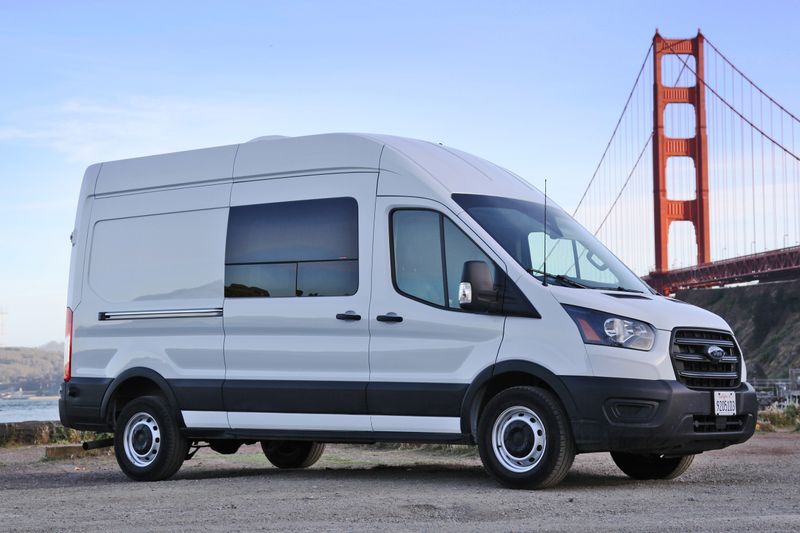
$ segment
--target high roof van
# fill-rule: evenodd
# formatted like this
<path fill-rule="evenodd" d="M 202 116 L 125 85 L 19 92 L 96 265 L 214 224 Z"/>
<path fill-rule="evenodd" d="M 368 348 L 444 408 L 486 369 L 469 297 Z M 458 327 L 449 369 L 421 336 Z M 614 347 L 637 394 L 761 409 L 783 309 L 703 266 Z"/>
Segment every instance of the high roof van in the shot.
<path fill-rule="evenodd" d="M 60 401 L 60 419 L 67 428 L 112 432 L 117 461 L 125 474 L 134 480 L 160 480 L 172 476 L 200 444 L 227 455 L 245 444 L 260 443 L 268 461 L 281 468 L 307 468 L 320 458 L 325 443 L 422 442 L 476 444 L 486 470 L 504 486 L 543 489 L 565 477 L 576 453 L 609 452 L 622 471 L 637 479 L 670 479 L 686 471 L 695 454 L 745 441 L 754 433 L 757 405 L 737 340 L 723 318 L 654 292 L 584 228 L 524 179 L 487 161 L 441 144 L 381 135 L 329 134 L 294 138 L 266 138 L 247 143 L 90 165 L 84 176 L 72 239 L 63 384 Z"/>

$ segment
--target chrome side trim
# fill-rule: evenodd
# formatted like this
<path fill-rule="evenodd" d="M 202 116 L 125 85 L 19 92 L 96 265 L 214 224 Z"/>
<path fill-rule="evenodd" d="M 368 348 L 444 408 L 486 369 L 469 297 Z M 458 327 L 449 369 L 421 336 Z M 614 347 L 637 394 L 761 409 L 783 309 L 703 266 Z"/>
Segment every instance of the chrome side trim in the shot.
<path fill-rule="evenodd" d="M 116 312 L 100 312 L 97 319 L 101 321 L 120 320 L 149 319 L 178 318 L 191 318 L 214 317 L 219 317 L 223 316 L 223 308 L 210 308 L 208 309 L 194 309 L 172 310 L 144 311 Z"/>

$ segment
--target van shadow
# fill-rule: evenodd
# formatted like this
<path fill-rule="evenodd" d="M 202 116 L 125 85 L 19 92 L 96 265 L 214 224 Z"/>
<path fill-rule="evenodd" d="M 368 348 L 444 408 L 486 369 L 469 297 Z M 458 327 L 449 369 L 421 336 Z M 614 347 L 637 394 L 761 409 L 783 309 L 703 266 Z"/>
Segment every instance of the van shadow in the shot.
<path fill-rule="evenodd" d="M 470 487 L 484 489 L 503 489 L 479 466 L 416 463 L 411 465 L 391 465 L 379 464 L 361 467 L 329 467 L 298 470 L 283 470 L 272 467 L 214 466 L 202 466 L 183 469 L 165 483 L 170 484 L 185 481 L 205 481 L 260 478 L 272 482 L 303 482 L 368 483 L 383 484 L 396 488 L 413 487 L 421 484 L 431 484 L 443 487 L 456 486 L 462 489 Z M 0 484 L 4 490 L 53 489 L 81 486 L 85 488 L 133 482 L 117 469 L 104 469 L 99 471 L 85 470 L 80 471 L 42 472 L 21 471 L 11 472 L 0 472 Z M 585 471 L 573 471 L 558 485 L 557 489 L 580 489 L 602 487 L 622 487 L 631 485 L 632 481 L 623 476 L 613 476 L 597 474 Z"/>
<path fill-rule="evenodd" d="M 377 464 L 373 466 L 357 467 L 330 467 L 299 470 L 283 470 L 271 467 L 263 468 L 225 468 L 185 470 L 175 475 L 174 480 L 208 480 L 228 478 L 243 478 L 262 477 L 271 481 L 296 480 L 314 481 L 359 482 L 365 481 L 394 485 L 415 485 L 421 482 L 446 485 L 454 484 L 463 487 L 470 485 L 481 486 L 487 488 L 500 488 L 497 482 L 492 479 L 481 466 L 450 465 L 437 463 L 419 463 L 411 465 L 393 465 Z M 623 487 L 631 485 L 632 481 L 623 475 L 612 476 L 584 471 L 572 471 L 557 487 L 561 489 L 574 489 L 604 487 Z"/>
<path fill-rule="evenodd" d="M 438 477 L 443 480 L 451 480 L 463 483 L 468 481 L 479 482 L 484 481 L 491 482 L 482 467 L 419 463 L 411 465 L 389 465 L 381 464 L 359 467 L 328 467 L 292 470 L 271 467 L 261 468 L 242 468 L 230 467 L 179 471 L 172 479 L 179 480 L 205 480 L 225 478 L 238 478 L 261 477 L 276 481 L 285 480 L 308 480 L 364 481 L 400 483 L 414 483 L 424 480 L 434 480 Z"/>

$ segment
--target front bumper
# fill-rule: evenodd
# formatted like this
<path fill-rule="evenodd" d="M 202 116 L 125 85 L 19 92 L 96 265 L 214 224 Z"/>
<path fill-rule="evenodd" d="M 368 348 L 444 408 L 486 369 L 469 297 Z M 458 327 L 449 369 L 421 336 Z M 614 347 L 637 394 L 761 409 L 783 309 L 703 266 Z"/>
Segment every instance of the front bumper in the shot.
<path fill-rule="evenodd" d="M 610 451 L 683 455 L 722 448 L 748 440 L 754 434 L 758 406 L 755 390 L 745 382 L 735 390 L 737 415 L 729 417 L 715 416 L 713 410 L 713 391 L 690 389 L 676 381 L 571 376 L 562 378 L 573 400 L 572 426 L 578 452 Z"/>

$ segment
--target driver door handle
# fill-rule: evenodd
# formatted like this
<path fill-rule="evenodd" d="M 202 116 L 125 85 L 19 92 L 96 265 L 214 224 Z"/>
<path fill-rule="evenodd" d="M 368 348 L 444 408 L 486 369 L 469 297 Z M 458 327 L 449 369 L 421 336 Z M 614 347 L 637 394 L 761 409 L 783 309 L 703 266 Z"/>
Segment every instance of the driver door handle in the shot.
<path fill-rule="evenodd" d="M 394 314 L 386 314 L 384 315 L 379 315 L 376 317 L 377 321 L 382 322 L 402 322 L 404 317 Z"/>
<path fill-rule="evenodd" d="M 347 312 L 349 313 L 339 313 L 336 315 L 336 319 L 340 320 L 353 321 L 357 321 L 361 320 L 361 315 L 351 312 Z"/>

